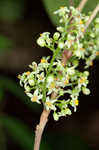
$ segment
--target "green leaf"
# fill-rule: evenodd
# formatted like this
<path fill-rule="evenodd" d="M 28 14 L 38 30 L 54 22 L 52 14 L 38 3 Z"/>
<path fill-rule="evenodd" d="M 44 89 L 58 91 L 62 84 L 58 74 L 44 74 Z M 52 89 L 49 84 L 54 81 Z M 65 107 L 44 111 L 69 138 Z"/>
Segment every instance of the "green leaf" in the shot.
<path fill-rule="evenodd" d="M 69 6 L 69 0 L 42 0 L 43 3 L 46 11 L 50 19 L 55 26 L 60 24 L 59 23 L 58 21 L 60 19 L 56 16 L 58 15 L 53 15 L 53 12 L 60 8 L 62 6 Z M 91 11 L 96 7 L 96 6 L 99 2 L 98 0 L 93 0 L 95 1 L 91 0 L 86 3 L 83 13 L 84 12 L 88 13 L 86 12 Z M 74 0 L 75 4 L 75 7 L 77 7 L 80 1 L 78 0 Z"/>
<path fill-rule="evenodd" d="M 31 150 L 33 149 L 34 141 L 34 135 L 33 131 L 29 130 L 29 129 L 25 124 L 20 121 L 15 119 L 15 118 L 7 116 L 2 116 L 4 115 L 0 116 L 0 121 L 5 128 L 9 134 L 9 138 L 10 136 L 23 148 L 25 149 L 23 150 Z M 42 142 L 40 150 L 50 150 L 48 144 L 47 146 L 45 142 Z"/>
<path fill-rule="evenodd" d="M 18 120 L 15 119 L 11 117 L 5 116 L 0 116 L 0 122 L 2 122 L 2 124 L 5 128 L 9 134 L 9 138 L 10 136 L 20 145 L 25 149 L 31 150 L 33 146 L 32 147 L 33 143 L 33 136 L 32 136 L 30 131 L 29 130 L 23 123 Z"/>

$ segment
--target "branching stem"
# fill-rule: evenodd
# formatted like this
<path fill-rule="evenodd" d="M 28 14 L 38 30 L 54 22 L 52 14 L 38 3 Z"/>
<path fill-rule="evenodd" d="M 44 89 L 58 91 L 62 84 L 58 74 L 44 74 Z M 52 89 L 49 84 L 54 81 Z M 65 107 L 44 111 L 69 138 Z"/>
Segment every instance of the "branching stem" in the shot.
<path fill-rule="evenodd" d="M 79 5 L 77 9 L 80 11 L 82 11 L 82 10 L 87 2 L 89 0 L 82 0 Z"/>
<path fill-rule="evenodd" d="M 86 30 L 90 24 L 96 16 L 99 11 L 99 3 L 97 6 L 92 13 L 92 14 L 86 24 L 85 30 L 86 32 Z"/>
<path fill-rule="evenodd" d="M 48 111 L 44 109 L 41 115 L 39 124 L 36 126 L 35 136 L 34 149 L 32 150 L 39 150 L 41 139 L 44 129 L 48 120 L 48 117 L 50 113 L 50 110 Z"/>

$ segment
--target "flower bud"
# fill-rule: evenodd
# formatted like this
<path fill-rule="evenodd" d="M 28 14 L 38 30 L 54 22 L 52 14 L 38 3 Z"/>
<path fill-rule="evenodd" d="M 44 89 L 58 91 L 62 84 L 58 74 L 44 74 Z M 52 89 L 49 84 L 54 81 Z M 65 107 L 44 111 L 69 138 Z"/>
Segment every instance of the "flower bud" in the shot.
<path fill-rule="evenodd" d="M 55 40 L 58 40 L 60 36 L 60 33 L 59 32 L 55 32 L 53 36 L 54 41 Z"/>
<path fill-rule="evenodd" d="M 30 87 L 28 86 L 26 86 L 25 89 L 26 92 L 30 92 Z"/>
<path fill-rule="evenodd" d="M 90 90 L 88 88 L 84 87 L 82 89 L 83 94 L 88 95 L 90 94 Z"/>
<path fill-rule="evenodd" d="M 55 111 L 53 115 L 55 121 L 58 121 L 59 119 L 59 117 L 57 113 Z"/>
<path fill-rule="evenodd" d="M 33 79 L 31 79 L 28 81 L 30 86 L 34 86 L 35 83 Z"/>
<path fill-rule="evenodd" d="M 88 71 L 84 71 L 84 74 L 87 76 L 89 76 L 89 72 Z"/>
<path fill-rule="evenodd" d="M 64 32 L 64 28 L 62 27 L 57 27 L 57 31 L 62 32 Z"/>
<path fill-rule="evenodd" d="M 42 47 L 44 47 L 46 43 L 45 44 L 45 40 L 41 37 L 40 36 L 37 40 L 37 44 L 41 46 Z"/>

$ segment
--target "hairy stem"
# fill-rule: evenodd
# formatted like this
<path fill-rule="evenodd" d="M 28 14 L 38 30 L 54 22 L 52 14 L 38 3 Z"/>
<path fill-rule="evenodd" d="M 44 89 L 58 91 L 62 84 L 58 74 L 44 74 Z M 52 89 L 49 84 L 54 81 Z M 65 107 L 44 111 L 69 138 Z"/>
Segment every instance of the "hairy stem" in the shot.
<path fill-rule="evenodd" d="M 88 0 L 82 0 L 77 8 L 79 11 L 83 11 L 81 10 L 83 9 L 85 5 Z"/>
<path fill-rule="evenodd" d="M 34 149 L 32 150 L 39 150 L 41 141 L 41 138 L 45 127 L 48 120 L 48 117 L 50 113 L 50 110 L 48 111 L 44 109 L 41 115 L 39 124 L 36 126 L 35 136 Z"/>
<path fill-rule="evenodd" d="M 92 13 L 92 14 L 86 24 L 85 30 L 86 32 L 86 30 L 92 21 L 96 16 L 99 11 L 99 3 L 97 6 Z"/>

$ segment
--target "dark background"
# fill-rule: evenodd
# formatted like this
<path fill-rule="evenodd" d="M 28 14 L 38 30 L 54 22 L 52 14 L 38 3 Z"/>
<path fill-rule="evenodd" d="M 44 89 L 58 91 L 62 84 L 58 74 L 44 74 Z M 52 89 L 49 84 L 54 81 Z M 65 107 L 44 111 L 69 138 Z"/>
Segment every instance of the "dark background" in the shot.
<path fill-rule="evenodd" d="M 47 15 L 43 6 L 42 1 L 34 1 L 22 0 L 18 1 L 21 8 L 21 12 L 19 16 L 15 19 L 10 19 L 1 17 L 0 22 L 0 35 L 4 36 L 11 41 L 11 45 L 6 48 L 1 46 L 0 49 L 4 49 L 0 53 L 0 83 L 4 84 L 3 88 L 0 87 L 3 94 L 0 100 L 0 111 L 1 117 L 9 116 L 23 123 L 29 129 L 32 140 L 31 141 L 35 142 L 33 137 L 36 124 L 39 122 L 39 118 L 42 110 L 42 108 L 35 104 L 33 104 L 25 97 L 25 103 L 22 97 L 22 88 L 20 88 L 18 78 L 17 80 L 17 75 L 20 74 L 29 69 L 28 66 L 33 61 L 39 62 L 40 58 L 43 56 L 51 55 L 51 53 L 48 49 L 44 48 L 40 48 L 36 43 L 36 39 L 38 38 L 40 33 L 48 31 L 53 32 L 55 31 L 55 28 L 49 19 Z M 99 150 L 99 96 L 98 92 L 99 86 L 99 61 L 95 59 L 93 67 L 89 68 L 90 72 L 90 82 L 89 87 L 91 90 L 91 94 L 88 96 L 83 96 L 81 93 L 80 100 L 80 104 L 78 109 L 76 113 L 73 113 L 73 115 L 65 118 L 61 118 L 57 123 L 53 119 L 51 114 L 49 120 L 44 133 L 43 139 L 46 144 L 44 146 L 44 150 L 48 150 L 49 146 L 49 150 L 62 149 L 67 150 L 65 149 L 72 150 Z M 20 137 L 17 137 L 17 129 L 12 122 L 10 127 L 5 126 L 1 118 L 0 127 L 0 142 L 1 140 L 0 150 L 26 150 L 24 145 L 27 143 L 19 144 L 23 142 L 24 135 L 20 133 Z M 19 143 L 18 139 L 22 140 Z M 3 144 L 7 146 L 4 148 Z M 12 84 L 13 81 L 16 84 Z M 3 132 L 1 135 L 1 130 Z M 2 139 L 6 139 L 3 141 Z"/>

